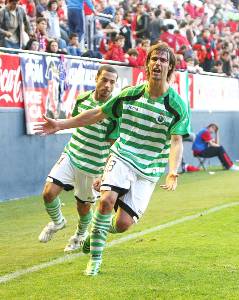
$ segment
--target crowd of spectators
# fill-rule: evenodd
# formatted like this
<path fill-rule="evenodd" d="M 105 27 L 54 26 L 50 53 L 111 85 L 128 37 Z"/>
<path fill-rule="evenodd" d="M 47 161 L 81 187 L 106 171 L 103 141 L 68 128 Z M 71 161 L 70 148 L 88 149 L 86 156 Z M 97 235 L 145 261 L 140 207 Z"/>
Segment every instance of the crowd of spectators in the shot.
<path fill-rule="evenodd" d="M 160 41 L 168 43 L 175 51 L 177 62 L 177 70 L 188 70 L 194 72 L 212 72 L 228 76 L 239 77 L 239 0 L 192 0 L 186 1 L 182 0 L 154 1 L 125 0 L 121 1 L 91 0 L 0 0 L 0 46 L 2 47 L 73 55 L 94 57 L 117 61 L 130 66 L 143 66 L 150 46 Z"/>

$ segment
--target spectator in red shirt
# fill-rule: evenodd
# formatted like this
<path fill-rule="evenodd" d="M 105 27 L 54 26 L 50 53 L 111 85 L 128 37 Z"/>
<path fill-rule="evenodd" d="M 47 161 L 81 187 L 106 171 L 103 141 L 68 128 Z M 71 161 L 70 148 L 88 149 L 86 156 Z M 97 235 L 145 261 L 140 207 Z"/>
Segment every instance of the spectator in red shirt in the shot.
<path fill-rule="evenodd" d="M 147 54 L 150 47 L 150 40 L 148 39 L 144 39 L 146 40 L 142 40 L 142 44 L 137 46 L 136 49 L 138 53 L 137 62 L 139 67 L 140 66 L 144 66 L 146 61 Z"/>
<path fill-rule="evenodd" d="M 178 70 L 183 70 L 183 71 L 187 70 L 187 64 L 182 54 L 176 54 L 176 64 L 175 69 Z"/>
<path fill-rule="evenodd" d="M 198 57 L 200 62 L 200 66 L 202 67 L 204 71 L 209 72 L 210 72 L 214 62 L 218 59 L 218 54 L 216 49 L 214 40 L 212 39 L 210 35 L 210 31 L 207 29 L 203 29 L 201 36 L 199 36 L 197 42 L 193 47 L 197 52 Z"/>
<path fill-rule="evenodd" d="M 115 38 L 115 39 L 110 49 L 109 50 L 105 55 L 105 59 L 107 60 L 111 60 L 123 62 L 126 62 L 125 54 L 123 50 L 125 39 L 123 36 L 119 35 Z"/>
<path fill-rule="evenodd" d="M 137 57 L 138 57 L 138 53 L 136 49 L 129 49 L 127 53 L 128 57 L 127 58 L 129 66 L 136 67 L 138 66 Z"/>
<path fill-rule="evenodd" d="M 176 47 L 175 41 L 176 42 L 174 34 L 172 34 L 169 32 L 168 31 L 168 26 L 164 25 L 166 26 L 162 26 L 162 34 L 160 36 L 160 41 L 166 42 L 172 49 L 175 49 Z"/>

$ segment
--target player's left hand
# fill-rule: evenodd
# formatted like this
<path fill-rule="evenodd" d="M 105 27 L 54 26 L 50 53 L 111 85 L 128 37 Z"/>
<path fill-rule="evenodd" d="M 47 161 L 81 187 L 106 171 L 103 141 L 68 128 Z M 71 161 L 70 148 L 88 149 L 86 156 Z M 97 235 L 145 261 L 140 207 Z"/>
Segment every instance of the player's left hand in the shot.
<path fill-rule="evenodd" d="M 176 189 L 177 185 L 177 179 L 178 175 L 176 174 L 171 174 L 169 173 L 166 178 L 165 184 L 164 185 L 160 185 L 160 187 L 166 190 L 170 191 L 174 191 Z"/>

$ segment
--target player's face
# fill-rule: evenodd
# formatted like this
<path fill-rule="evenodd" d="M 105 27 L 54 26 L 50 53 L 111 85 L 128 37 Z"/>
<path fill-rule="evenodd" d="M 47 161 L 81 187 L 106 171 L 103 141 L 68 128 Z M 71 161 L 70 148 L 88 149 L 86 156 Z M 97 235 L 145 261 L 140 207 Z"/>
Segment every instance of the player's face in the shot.
<path fill-rule="evenodd" d="M 148 66 L 149 80 L 154 80 L 158 81 L 162 79 L 163 77 L 167 76 L 169 68 L 169 53 L 166 51 L 158 51 L 156 50 L 152 52 L 149 62 Z"/>
<path fill-rule="evenodd" d="M 117 74 L 103 70 L 101 74 L 96 78 L 96 91 L 99 98 L 99 99 L 106 100 L 110 97 L 115 86 L 117 79 Z"/>

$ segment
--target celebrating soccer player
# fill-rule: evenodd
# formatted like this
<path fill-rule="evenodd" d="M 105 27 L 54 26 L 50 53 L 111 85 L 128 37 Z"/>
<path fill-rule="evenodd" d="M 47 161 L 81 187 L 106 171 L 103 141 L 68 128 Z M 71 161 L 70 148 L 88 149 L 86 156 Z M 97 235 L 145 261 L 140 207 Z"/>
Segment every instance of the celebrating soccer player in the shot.
<path fill-rule="evenodd" d="M 93 125 L 82 128 L 77 128 L 65 148 L 63 153 L 49 174 L 43 192 L 44 203 L 46 210 L 52 221 L 45 226 L 39 237 L 39 242 L 48 242 L 57 231 L 65 227 L 66 221 L 61 212 L 61 204 L 59 196 L 63 189 L 68 191 L 74 188 L 74 194 L 77 201 L 77 208 L 79 215 L 79 220 L 76 232 L 69 240 L 69 244 L 65 247 L 65 251 L 72 251 L 78 249 L 82 244 L 88 233 L 87 228 L 91 221 L 93 213 L 90 205 L 95 202 L 96 198 L 92 193 L 92 185 L 95 179 L 102 174 L 106 159 L 109 155 L 110 141 L 117 138 L 118 129 L 117 122 L 109 118 L 105 118 L 104 120 Z M 96 78 L 96 87 L 95 91 L 83 93 L 78 97 L 73 111 L 73 116 L 77 116 L 82 112 L 100 106 L 110 99 L 114 87 L 117 80 L 117 71 L 112 67 L 108 65 L 104 65 L 99 68 Z"/>
<path fill-rule="evenodd" d="M 62 129 L 89 125 L 109 117 L 116 120 L 121 117 L 120 136 L 111 148 L 111 154 L 105 168 L 102 179 L 100 203 L 94 214 L 91 228 L 90 239 L 86 240 L 83 249 L 87 249 L 87 244 L 90 243 L 90 259 L 85 271 L 86 275 L 97 275 L 102 261 L 102 255 L 108 232 L 122 232 L 126 230 L 142 216 L 147 207 L 156 183 L 164 172 L 166 166 L 169 160 L 169 171 L 167 175 L 165 184 L 160 186 L 167 190 L 175 190 L 177 186 L 177 171 L 181 161 L 183 148 L 182 137 L 189 134 L 189 118 L 187 106 L 177 93 L 170 87 L 169 82 L 175 67 L 175 57 L 170 47 L 164 42 L 151 47 L 146 61 L 147 82 L 134 87 L 130 87 L 124 90 L 117 96 L 113 98 L 99 108 L 90 110 L 70 119 L 57 121 L 46 117 L 46 122 L 35 129 L 40 133 L 49 134 Z M 116 216 L 112 218 L 112 210 L 117 203 L 118 208 Z"/>

